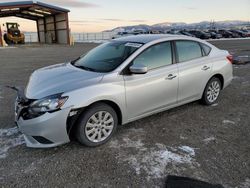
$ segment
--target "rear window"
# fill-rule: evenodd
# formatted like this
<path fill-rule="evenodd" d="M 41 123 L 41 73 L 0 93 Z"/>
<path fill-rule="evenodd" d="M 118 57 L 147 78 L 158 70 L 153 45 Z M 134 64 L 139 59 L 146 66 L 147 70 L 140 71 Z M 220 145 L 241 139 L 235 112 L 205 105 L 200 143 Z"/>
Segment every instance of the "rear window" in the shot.
<path fill-rule="evenodd" d="M 201 43 L 199 44 L 201 45 L 205 56 L 208 56 L 211 51 L 211 47 L 208 46 L 208 45 Z"/>
<path fill-rule="evenodd" d="M 202 51 L 200 46 L 198 42 L 192 41 L 176 41 L 176 46 L 178 57 L 179 62 L 183 62 L 191 60 L 202 57 Z"/>

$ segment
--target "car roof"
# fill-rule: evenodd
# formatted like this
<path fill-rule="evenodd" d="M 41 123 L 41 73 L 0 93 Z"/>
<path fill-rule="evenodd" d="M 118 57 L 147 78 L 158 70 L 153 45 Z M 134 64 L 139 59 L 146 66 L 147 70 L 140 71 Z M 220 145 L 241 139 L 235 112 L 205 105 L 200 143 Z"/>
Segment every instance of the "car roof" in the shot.
<path fill-rule="evenodd" d="M 127 42 L 131 42 L 145 44 L 159 40 L 163 39 L 170 40 L 189 40 L 199 42 L 207 45 L 211 47 L 212 48 L 216 49 L 216 47 L 204 40 L 199 39 L 197 38 L 184 35 L 165 34 L 164 34 L 143 34 L 139 35 L 135 35 L 123 37 L 115 39 L 112 40 L 116 41 Z"/>
<path fill-rule="evenodd" d="M 178 35 L 178 38 L 183 39 L 187 39 L 187 38 L 191 39 L 192 38 L 180 35 L 163 34 L 144 34 L 140 35 L 135 35 L 123 37 L 116 39 L 113 40 L 120 41 L 125 41 L 130 42 L 141 43 L 145 44 L 156 40 L 163 39 L 165 38 L 166 39 L 176 38 Z"/>

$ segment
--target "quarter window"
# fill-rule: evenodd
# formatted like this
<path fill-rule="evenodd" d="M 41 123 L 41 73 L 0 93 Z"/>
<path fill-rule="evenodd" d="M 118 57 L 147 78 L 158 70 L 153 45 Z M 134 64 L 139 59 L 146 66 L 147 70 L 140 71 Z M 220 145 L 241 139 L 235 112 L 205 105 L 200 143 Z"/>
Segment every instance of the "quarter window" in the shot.
<path fill-rule="evenodd" d="M 207 46 L 206 44 L 200 43 L 203 49 L 205 57 L 206 56 L 208 56 L 211 50 L 211 47 Z"/>
<path fill-rule="evenodd" d="M 169 42 L 164 42 L 150 47 L 143 52 L 135 59 L 133 63 L 136 64 L 142 64 L 148 67 L 149 70 L 172 64 L 172 58 L 171 43 Z"/>
<path fill-rule="evenodd" d="M 202 51 L 200 46 L 198 42 L 192 41 L 176 41 L 176 46 L 178 57 L 179 62 L 183 62 L 198 58 L 202 57 Z"/>

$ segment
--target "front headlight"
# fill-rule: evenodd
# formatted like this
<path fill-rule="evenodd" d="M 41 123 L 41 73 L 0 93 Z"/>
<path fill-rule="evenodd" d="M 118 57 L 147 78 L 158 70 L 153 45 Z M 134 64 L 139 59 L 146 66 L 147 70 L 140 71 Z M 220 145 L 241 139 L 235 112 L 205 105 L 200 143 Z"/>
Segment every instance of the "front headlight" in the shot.
<path fill-rule="evenodd" d="M 61 94 L 57 94 L 59 95 L 54 95 L 46 97 L 42 99 L 35 101 L 34 102 L 30 104 L 29 109 L 30 110 L 28 110 L 30 114 L 40 114 L 42 113 L 55 111 L 60 109 L 64 104 L 67 101 L 68 97 L 66 96 L 62 97 Z"/>

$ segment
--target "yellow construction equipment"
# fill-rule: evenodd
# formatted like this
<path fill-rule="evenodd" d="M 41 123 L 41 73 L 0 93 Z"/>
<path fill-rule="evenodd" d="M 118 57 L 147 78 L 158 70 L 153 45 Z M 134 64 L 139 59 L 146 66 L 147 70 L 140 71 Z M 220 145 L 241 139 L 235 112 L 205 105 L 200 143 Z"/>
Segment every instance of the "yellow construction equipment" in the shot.
<path fill-rule="evenodd" d="M 6 27 L 7 31 L 4 35 L 4 39 L 7 44 L 24 44 L 25 42 L 25 37 L 23 33 L 21 33 L 18 27 L 19 27 L 19 24 L 17 23 L 6 23 Z"/>

